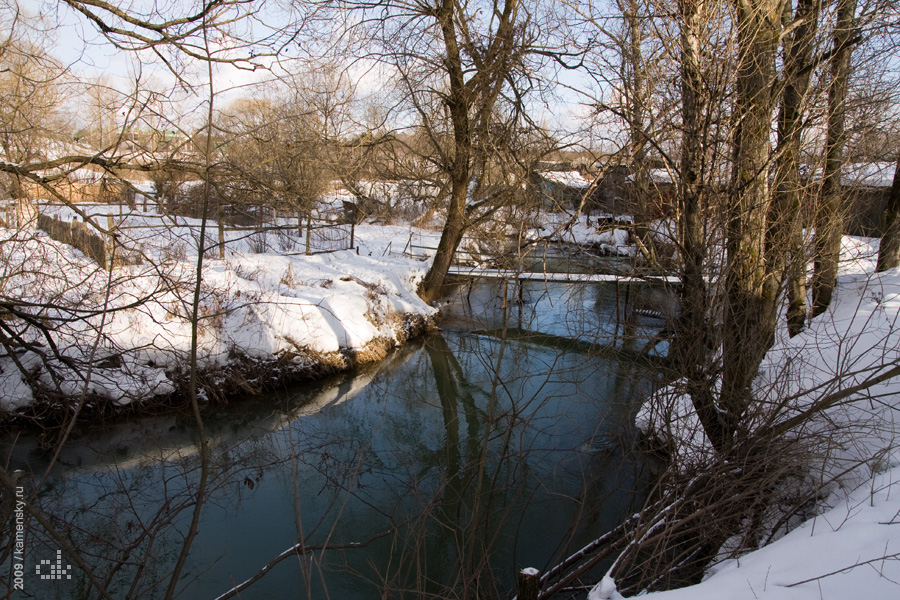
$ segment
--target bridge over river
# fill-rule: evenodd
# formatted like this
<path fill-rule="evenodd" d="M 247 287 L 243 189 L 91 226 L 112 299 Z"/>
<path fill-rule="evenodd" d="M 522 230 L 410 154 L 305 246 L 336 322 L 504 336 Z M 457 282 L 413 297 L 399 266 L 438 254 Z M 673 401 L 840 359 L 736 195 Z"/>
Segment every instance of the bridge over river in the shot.
<path fill-rule="evenodd" d="M 449 274 L 465 277 L 511 280 L 542 281 L 568 283 L 600 283 L 604 282 L 623 283 L 663 283 L 676 284 L 680 283 L 680 278 L 673 276 L 645 275 L 635 275 L 600 273 L 541 272 L 534 272 L 472 267 L 468 266 L 451 266 Z"/>

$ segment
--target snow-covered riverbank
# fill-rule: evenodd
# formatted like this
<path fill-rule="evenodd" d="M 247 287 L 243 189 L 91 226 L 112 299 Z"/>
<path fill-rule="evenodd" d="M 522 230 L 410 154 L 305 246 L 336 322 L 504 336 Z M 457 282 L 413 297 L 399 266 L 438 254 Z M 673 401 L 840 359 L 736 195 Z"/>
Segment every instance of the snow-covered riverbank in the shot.
<path fill-rule="evenodd" d="M 3 230 L 1 292 L 26 318 L 7 318 L 6 325 L 20 337 L 19 351 L 0 360 L 0 410 L 8 416 L 60 394 L 76 399 L 86 395 L 94 402 L 120 406 L 178 394 L 184 381 L 192 334 L 191 317 L 195 280 L 199 223 L 184 219 L 179 227 L 124 230 L 130 237 L 120 241 L 144 254 L 144 263 L 105 271 L 72 247 L 52 240 L 39 229 Z M 279 252 L 253 252 L 249 239 L 229 240 L 225 259 L 206 257 L 199 302 L 198 359 L 209 394 L 223 388 L 233 393 L 252 392 L 280 381 L 338 370 L 383 357 L 386 350 L 429 328 L 436 310 L 419 299 L 415 290 L 426 272 L 428 263 L 386 253 L 389 243 L 410 236 L 409 228 L 362 227 L 358 233 L 360 249 L 308 256 Z M 128 223 L 159 220 L 152 215 L 133 214 Z M 427 238 L 429 231 L 415 232 Z"/>
<path fill-rule="evenodd" d="M 814 478 L 827 483 L 817 514 L 777 541 L 739 558 L 727 560 L 710 569 L 702 584 L 646 596 L 663 600 L 850 599 L 888 600 L 900 597 L 900 424 L 900 377 L 892 376 L 900 362 L 900 270 L 875 274 L 878 240 L 845 237 L 837 293 L 829 311 L 813 320 L 806 331 L 792 339 L 784 335 L 769 352 L 756 382 L 757 396 L 772 403 L 788 397 L 794 407 L 788 415 L 809 409 L 829 398 L 837 400 L 805 424 L 806 433 L 820 433 L 829 437 L 828 452 L 811 464 Z M 683 462 L 709 446 L 698 438 L 699 427 L 685 397 L 679 397 L 672 409 L 684 421 L 668 430 L 679 436 Z M 609 580 L 591 593 L 590 600 L 620 597 Z M 647 405 L 638 418 L 640 427 L 650 427 L 653 417 Z"/>
<path fill-rule="evenodd" d="M 141 264 L 104 271 L 84 255 L 36 230 L 3 231 L 0 293 L 34 318 L 4 317 L 4 325 L 20 337 L 19 351 L 0 360 L 0 410 L 8 416 L 60 393 L 120 407 L 177 394 L 183 385 L 192 332 L 191 316 L 195 279 L 198 222 L 185 220 L 179 226 L 125 241 L 149 258 Z M 382 358 L 387 350 L 430 327 L 437 310 L 420 300 L 415 292 L 427 269 L 427 262 L 398 255 L 410 245 L 435 247 L 439 232 L 408 227 L 365 224 L 356 229 L 358 249 L 311 256 L 282 252 L 254 252 L 249 239 L 229 239 L 226 257 L 206 260 L 200 294 L 198 353 L 207 393 L 249 393 L 294 378 L 319 374 Z M 840 434 L 838 449 L 819 468 L 825 481 L 841 475 L 828 489 L 820 514 L 777 541 L 750 554 L 716 565 L 700 585 L 661 594 L 665 598 L 895 598 L 900 592 L 900 493 L 900 453 L 896 446 L 900 381 L 886 377 L 841 399 L 814 423 Z M 837 295 L 831 309 L 796 338 L 781 337 L 763 365 L 757 387 L 771 392 L 770 401 L 791 396 L 798 409 L 900 365 L 900 272 L 873 273 L 878 240 L 846 238 Z M 705 446 L 686 404 L 672 410 L 683 422 L 683 450 L 694 453 Z M 618 597 L 608 581 L 591 598 Z M 641 426 L 648 426 L 650 414 L 641 414 Z"/>

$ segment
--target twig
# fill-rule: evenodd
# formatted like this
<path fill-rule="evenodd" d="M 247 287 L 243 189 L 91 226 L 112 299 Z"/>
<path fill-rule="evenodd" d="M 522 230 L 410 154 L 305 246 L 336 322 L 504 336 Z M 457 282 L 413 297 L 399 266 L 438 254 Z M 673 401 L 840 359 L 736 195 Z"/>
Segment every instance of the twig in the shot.
<path fill-rule="evenodd" d="M 900 559 L 900 552 L 892 554 L 880 556 L 869 560 L 858 562 L 854 564 L 832 572 L 786 585 L 785 587 L 794 587 L 835 575 L 849 571 L 857 567 L 885 560 L 895 560 Z"/>
<path fill-rule="evenodd" d="M 373 542 L 394 532 L 394 528 L 380 533 L 363 542 L 351 542 L 341 545 L 307 545 L 302 541 L 284 551 L 275 557 L 252 576 L 219 596 L 214 600 L 225 600 L 235 596 L 252 585 L 267 574 L 273 567 L 287 558 L 296 555 L 298 556 L 319 550 L 339 550 L 363 548 Z"/>

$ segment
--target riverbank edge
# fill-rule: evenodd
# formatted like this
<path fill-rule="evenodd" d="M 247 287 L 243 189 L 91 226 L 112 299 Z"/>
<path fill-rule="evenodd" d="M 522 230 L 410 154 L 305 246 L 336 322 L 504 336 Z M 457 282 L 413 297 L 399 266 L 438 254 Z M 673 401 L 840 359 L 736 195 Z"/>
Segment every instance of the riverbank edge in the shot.
<path fill-rule="evenodd" d="M 381 336 L 374 338 L 361 348 L 344 347 L 334 352 L 324 353 L 305 348 L 274 355 L 270 358 L 257 358 L 237 351 L 224 365 L 202 370 L 198 373 L 198 395 L 203 406 L 213 406 L 260 396 L 293 385 L 320 380 L 333 375 L 348 372 L 381 362 L 393 351 L 417 338 L 439 330 L 437 323 L 439 316 L 412 312 L 396 314 L 392 329 L 393 337 Z M 63 427 L 73 414 L 95 421 L 113 421 L 121 418 L 138 417 L 171 412 L 188 411 L 190 407 L 190 370 L 176 368 L 165 371 L 175 388 L 172 392 L 125 404 L 118 403 L 112 398 L 96 394 L 62 397 L 45 389 L 35 391 L 35 402 L 17 411 L 0 411 L 0 433 L 12 430 L 32 429 L 47 432 Z"/>

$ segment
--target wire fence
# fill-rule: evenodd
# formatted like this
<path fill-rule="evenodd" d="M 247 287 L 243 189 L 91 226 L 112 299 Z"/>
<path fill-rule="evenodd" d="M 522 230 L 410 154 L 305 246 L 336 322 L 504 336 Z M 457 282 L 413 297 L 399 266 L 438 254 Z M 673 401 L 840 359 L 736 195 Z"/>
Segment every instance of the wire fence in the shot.
<path fill-rule="evenodd" d="M 58 241 L 75 246 L 107 270 L 122 264 L 140 264 L 140 253 L 129 249 L 129 241 L 140 240 L 144 242 L 163 235 L 163 231 L 170 233 L 172 238 L 183 237 L 185 233 L 199 241 L 200 221 L 166 214 L 120 209 L 117 213 L 114 206 L 99 204 L 77 204 L 79 214 L 69 207 L 56 203 L 34 203 L 34 211 L 37 217 L 36 225 Z M 285 221 L 248 226 L 227 226 L 220 221 L 207 221 L 204 247 L 211 249 L 218 246 L 220 257 L 224 258 L 227 248 L 255 253 L 276 253 L 286 255 L 311 255 L 353 249 L 355 242 L 355 221 L 352 214 L 339 213 L 322 218 L 298 216 L 296 221 L 289 223 Z M 62 208 L 74 213 L 61 219 L 58 213 Z M 141 231 L 152 232 L 141 236 Z M 7 222 L 20 222 L 8 218 Z"/>

